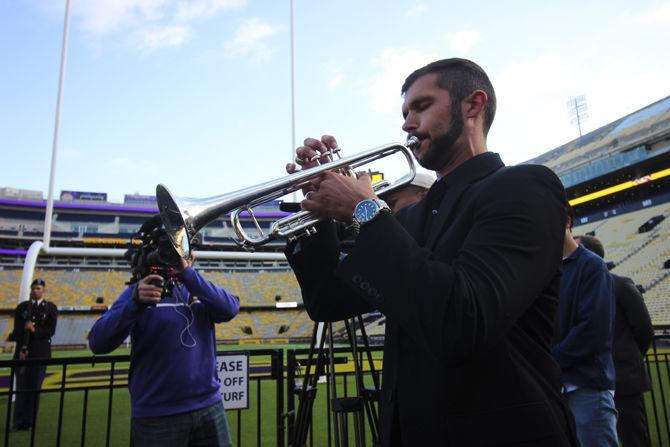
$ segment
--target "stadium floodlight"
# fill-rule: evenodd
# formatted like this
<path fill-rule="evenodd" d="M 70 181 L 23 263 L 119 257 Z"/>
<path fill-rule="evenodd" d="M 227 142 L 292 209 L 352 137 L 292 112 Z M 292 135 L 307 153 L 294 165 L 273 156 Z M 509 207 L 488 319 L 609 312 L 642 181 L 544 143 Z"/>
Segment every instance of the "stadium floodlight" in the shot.
<path fill-rule="evenodd" d="M 571 124 L 577 124 L 579 132 L 579 136 L 582 137 L 582 132 L 581 123 L 588 118 L 587 110 L 588 110 L 586 99 L 584 95 L 579 95 L 569 100 L 566 104 L 567 106 Z"/>

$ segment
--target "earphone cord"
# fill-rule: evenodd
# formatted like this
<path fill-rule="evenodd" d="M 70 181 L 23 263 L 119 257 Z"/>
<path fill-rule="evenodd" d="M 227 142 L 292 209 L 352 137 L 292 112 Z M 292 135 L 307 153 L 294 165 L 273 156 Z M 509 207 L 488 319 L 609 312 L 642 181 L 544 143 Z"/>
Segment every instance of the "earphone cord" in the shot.
<path fill-rule="evenodd" d="M 180 333 L 180 343 L 185 347 L 190 348 L 194 348 L 197 344 L 197 342 L 190 330 L 190 328 L 193 324 L 194 320 L 194 314 L 190 304 L 185 305 L 188 309 L 190 313 L 191 317 L 190 319 L 183 313 L 177 310 L 177 306 L 173 307 L 176 312 L 183 317 L 186 321 L 186 325 Z M 193 343 L 186 343 L 184 339 L 185 332 L 191 339 Z"/>

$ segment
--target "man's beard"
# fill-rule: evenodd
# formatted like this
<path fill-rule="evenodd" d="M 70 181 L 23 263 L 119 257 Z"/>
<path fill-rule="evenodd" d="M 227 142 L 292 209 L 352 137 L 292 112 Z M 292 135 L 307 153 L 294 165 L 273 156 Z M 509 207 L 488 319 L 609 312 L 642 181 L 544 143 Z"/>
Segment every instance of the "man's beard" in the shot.
<path fill-rule="evenodd" d="M 462 134 L 464 125 L 462 115 L 459 107 L 452 106 L 451 126 L 445 134 L 436 137 L 430 141 L 430 146 L 421 158 L 417 160 L 420 165 L 426 169 L 434 171 L 439 171 L 455 159 L 457 154 L 454 148 L 454 144 Z"/>

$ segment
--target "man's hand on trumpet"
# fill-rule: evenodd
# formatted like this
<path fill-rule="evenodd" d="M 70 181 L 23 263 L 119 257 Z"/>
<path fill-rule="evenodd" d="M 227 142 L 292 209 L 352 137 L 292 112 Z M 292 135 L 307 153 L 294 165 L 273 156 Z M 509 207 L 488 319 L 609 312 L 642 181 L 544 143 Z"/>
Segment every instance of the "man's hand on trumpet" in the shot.
<path fill-rule="evenodd" d="M 346 222 L 350 222 L 356 205 L 361 201 L 368 198 L 377 198 L 371 185 L 371 180 L 368 174 L 359 174 L 358 179 L 331 172 L 326 172 L 320 176 L 310 181 L 310 187 L 305 190 L 305 198 L 301 203 L 302 209 L 313 212 L 320 216 L 329 217 Z M 319 140 L 310 137 L 304 141 L 304 146 L 299 147 L 296 151 L 296 161 L 304 170 L 318 165 L 315 159 L 316 155 L 320 155 L 319 162 L 324 163 L 328 161 L 324 154 L 331 148 L 337 148 L 337 143 L 334 137 L 329 135 L 325 135 Z M 292 173 L 297 170 L 296 165 L 291 163 L 286 166 L 287 172 Z"/>
<path fill-rule="evenodd" d="M 336 139 L 333 136 L 325 135 L 319 140 L 312 138 L 308 138 L 304 140 L 304 145 L 296 149 L 296 155 L 295 162 L 303 169 L 307 169 L 313 167 L 329 162 L 328 155 L 329 151 L 338 148 Z M 298 169 L 295 163 L 289 163 L 286 167 L 287 173 L 293 173 Z"/>

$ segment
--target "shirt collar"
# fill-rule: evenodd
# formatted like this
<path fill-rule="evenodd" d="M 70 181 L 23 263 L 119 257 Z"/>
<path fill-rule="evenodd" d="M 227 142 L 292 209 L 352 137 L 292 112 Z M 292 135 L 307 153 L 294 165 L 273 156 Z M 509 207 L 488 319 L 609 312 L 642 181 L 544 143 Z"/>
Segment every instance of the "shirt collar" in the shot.
<path fill-rule="evenodd" d="M 450 188 L 464 184 L 471 183 L 479 178 L 487 176 L 492 172 L 504 166 L 499 154 L 492 152 L 485 152 L 469 159 L 464 162 L 451 172 L 440 179 Z"/>
<path fill-rule="evenodd" d="M 564 264 L 565 262 L 572 261 L 578 258 L 584 250 L 583 246 L 580 243 L 577 248 L 568 256 L 564 258 L 563 259 Z"/>

